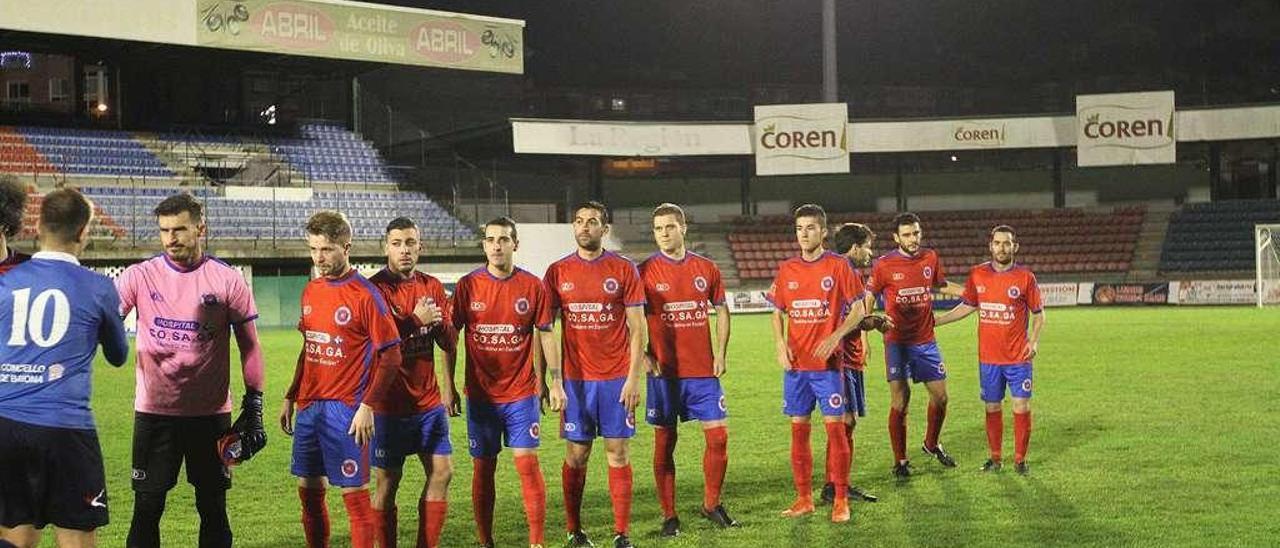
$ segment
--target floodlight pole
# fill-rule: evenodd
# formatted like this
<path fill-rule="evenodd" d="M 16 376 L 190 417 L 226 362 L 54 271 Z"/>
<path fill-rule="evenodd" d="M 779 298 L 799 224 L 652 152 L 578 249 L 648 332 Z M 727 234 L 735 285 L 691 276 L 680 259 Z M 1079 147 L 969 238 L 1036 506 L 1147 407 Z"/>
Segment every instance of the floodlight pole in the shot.
<path fill-rule="evenodd" d="M 823 79 L 822 100 L 826 103 L 837 103 L 837 80 L 836 23 L 835 0 L 822 0 L 823 4 L 822 36 L 823 56 Z"/>

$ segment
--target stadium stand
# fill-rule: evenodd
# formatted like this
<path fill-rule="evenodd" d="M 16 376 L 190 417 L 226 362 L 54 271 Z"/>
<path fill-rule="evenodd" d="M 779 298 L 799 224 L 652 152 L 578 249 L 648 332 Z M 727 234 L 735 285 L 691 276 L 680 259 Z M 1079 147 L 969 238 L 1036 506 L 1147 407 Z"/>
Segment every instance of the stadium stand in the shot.
<path fill-rule="evenodd" d="M 368 191 L 315 192 L 309 201 L 285 201 L 230 199 L 219 195 L 212 189 L 195 189 L 194 193 L 205 202 L 210 226 L 209 237 L 224 239 L 300 238 L 307 217 L 317 209 L 337 209 L 347 214 L 352 224 L 356 239 L 373 240 L 381 238 L 389 221 L 398 216 L 409 216 L 417 222 L 424 240 L 475 239 L 475 232 L 424 194 L 417 192 Z M 139 227 L 139 238 L 155 238 L 151 211 L 164 197 L 184 189 L 178 188 L 162 188 L 88 187 L 83 189 L 123 231 L 122 237 L 131 234 L 125 227 Z"/>
<path fill-rule="evenodd" d="M 1280 222 L 1280 200 L 1239 200 L 1189 204 L 1172 215 L 1161 255 L 1160 272 L 1250 271 L 1254 269 L 1255 255 L 1253 229 L 1255 224 Z"/>
<path fill-rule="evenodd" d="M 288 159 L 290 163 L 297 167 L 311 180 L 359 182 L 377 184 L 393 184 L 377 151 L 356 134 L 334 124 L 317 122 L 300 125 L 301 139 L 279 139 L 272 142 L 272 151 Z"/>
<path fill-rule="evenodd" d="M 141 176 L 152 177 L 171 177 L 175 175 L 149 150 L 128 132 L 80 129 L 27 127 L 0 127 L 0 144 L 4 171 L 14 172 L 59 173 L 66 175 Z"/>
<path fill-rule="evenodd" d="M 1022 249 L 1018 260 L 1041 274 L 1104 273 L 1123 273 L 1130 268 L 1145 213 L 1145 207 L 1135 206 L 1102 211 L 1077 209 L 1035 210 L 981 210 L 924 212 L 920 214 L 925 233 L 925 245 L 940 252 L 946 274 L 953 276 L 964 276 L 970 266 L 988 260 L 987 231 L 995 224 L 1003 223 L 1015 226 Z M 788 216 L 766 216 L 762 217 L 737 217 L 728 239 L 739 275 L 743 280 L 764 280 L 774 277 L 779 262 L 796 254 L 794 236 L 789 229 L 792 219 Z M 833 227 L 845 222 L 860 222 L 869 225 L 877 234 L 876 251 L 882 253 L 894 248 L 890 225 L 895 214 L 889 213 L 831 214 L 828 219 Z"/>

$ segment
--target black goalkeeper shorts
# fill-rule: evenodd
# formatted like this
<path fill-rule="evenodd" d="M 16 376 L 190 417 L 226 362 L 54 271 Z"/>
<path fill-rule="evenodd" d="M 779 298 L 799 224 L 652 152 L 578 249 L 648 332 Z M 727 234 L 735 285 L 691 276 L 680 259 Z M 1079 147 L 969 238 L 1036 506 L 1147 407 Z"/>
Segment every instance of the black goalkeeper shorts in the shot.
<path fill-rule="evenodd" d="M 175 487 L 180 468 L 185 460 L 187 481 L 197 489 L 212 488 L 228 489 L 231 485 L 231 472 L 218 457 L 217 440 L 232 427 L 230 413 L 191 417 L 169 416 L 135 412 L 132 464 L 132 488 L 140 492 L 165 492 Z"/>

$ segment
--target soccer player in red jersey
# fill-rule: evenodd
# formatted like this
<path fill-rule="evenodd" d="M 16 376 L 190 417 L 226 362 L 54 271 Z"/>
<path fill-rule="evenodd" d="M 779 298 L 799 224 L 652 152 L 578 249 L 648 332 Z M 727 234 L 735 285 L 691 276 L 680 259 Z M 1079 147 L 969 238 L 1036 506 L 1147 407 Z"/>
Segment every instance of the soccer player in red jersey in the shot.
<path fill-rule="evenodd" d="M 791 465 L 798 499 L 781 515 L 795 518 L 815 511 L 812 493 L 812 451 L 810 443 L 810 415 L 817 405 L 823 416 L 828 452 L 826 477 L 834 483 L 832 522 L 845 522 L 851 519 L 847 496 L 850 456 L 847 434 L 843 420 L 846 410 L 840 353 L 836 353 L 843 339 L 855 329 L 864 316 L 864 288 L 860 276 L 845 258 L 825 250 L 822 244 L 827 235 L 826 213 L 819 205 L 805 204 L 794 210 L 795 230 L 801 254 L 782 263 L 766 297 L 775 307 L 772 322 L 778 362 L 783 369 L 783 413 L 791 418 Z"/>
<path fill-rule="evenodd" d="M 646 326 L 643 309 L 646 300 L 637 268 L 630 260 L 602 248 L 603 237 L 609 232 L 609 210 L 600 202 L 586 202 L 573 208 L 573 230 L 578 250 L 549 266 L 544 279 L 553 308 L 560 316 L 563 327 L 562 353 L 566 402 L 561 417 L 561 435 L 567 442 L 567 454 L 562 470 L 569 546 L 592 546 L 581 525 L 581 505 L 590 455 L 595 437 L 605 438 L 610 494 L 614 517 L 614 548 L 632 547 L 628 534 L 633 481 L 628 442 L 635 432 L 634 411 L 639 402 L 643 376 L 643 349 Z"/>
<path fill-rule="evenodd" d="M 396 547 L 398 517 L 395 502 L 405 458 L 417 454 L 427 479 L 418 502 L 417 546 L 437 546 L 447 514 L 447 489 L 452 475 L 450 439 L 447 416 L 460 416 L 460 406 L 453 378 L 456 337 L 447 315 L 441 311 L 448 303 L 444 288 L 439 280 L 416 269 L 421 247 L 418 228 L 411 219 L 401 217 L 393 220 L 387 226 L 384 242 L 388 265 L 369 279 L 385 300 L 394 319 L 400 339 L 401 364 L 386 398 L 374 405 L 375 417 L 372 464 L 377 482 L 372 504 L 374 517 L 380 525 L 378 537 L 384 547 Z M 439 377 L 445 389 L 440 389 L 435 372 L 434 351 L 439 345 L 445 360 Z"/>
<path fill-rule="evenodd" d="M 683 210 L 675 204 L 663 203 L 653 211 L 653 232 L 659 250 L 640 264 L 639 268 L 645 291 L 649 341 L 646 359 L 649 370 L 646 420 L 655 427 L 654 471 L 659 501 L 664 515 L 661 536 L 678 536 L 680 523 L 675 507 L 675 466 L 674 455 L 679 421 L 696 420 L 701 422 L 706 444 L 703 456 L 704 494 L 701 514 L 720 527 L 733 527 L 739 524 L 728 515 L 719 499 L 727 465 L 727 411 L 720 377 L 725 373 L 730 327 L 729 315 L 720 271 L 713 261 L 687 250 L 685 245 L 686 219 Z M 714 311 L 716 318 L 715 353 L 712 346 L 709 318 Z"/>
<path fill-rule="evenodd" d="M 1035 276 L 1029 269 L 1013 262 L 1019 247 L 1014 230 L 1005 224 L 991 229 L 990 249 L 992 260 L 973 267 L 965 286 L 962 303 L 936 319 L 939 326 L 964 318 L 975 311 L 979 311 L 978 333 L 981 392 L 986 409 L 986 429 L 991 458 L 981 467 L 982 471 L 997 471 L 1002 467 L 1003 401 L 1006 385 L 1012 398 L 1015 446 L 1015 470 L 1022 475 L 1028 471 L 1025 461 L 1031 430 L 1032 361 L 1037 354 L 1038 343 L 1045 321 L 1040 293 Z"/>
<path fill-rule="evenodd" d="M 911 469 L 906 454 L 906 416 L 910 397 L 909 376 L 914 382 L 924 383 L 930 397 L 923 450 L 947 467 L 955 467 L 955 460 L 941 448 L 938 440 L 946 412 L 947 398 L 945 366 L 934 337 L 934 316 L 932 312 L 932 290 L 938 289 L 947 294 L 960 295 L 961 287 L 945 279 L 940 259 L 935 251 L 922 247 L 922 231 L 919 218 L 913 213 L 900 213 L 893 221 L 897 249 L 878 258 L 873 264 L 870 286 L 871 292 L 882 296 L 887 314 L 894 326 L 884 332 L 885 357 L 891 396 L 889 432 L 895 459 L 894 475 L 900 478 L 910 477 Z"/>
<path fill-rule="evenodd" d="M 366 486 L 369 475 L 369 446 L 374 434 L 374 406 L 381 404 L 398 376 L 401 360 L 397 327 L 380 292 L 349 264 L 352 229 L 344 215 L 335 211 L 318 211 L 306 223 L 307 241 L 313 263 L 320 276 L 307 284 L 301 298 L 301 316 L 298 327 L 304 338 L 293 381 L 284 400 L 280 420 L 282 430 L 293 437 L 291 472 L 299 478 L 303 528 L 309 548 L 329 546 L 329 522 L 325 494 L 328 483 L 341 488 L 349 517 L 353 548 L 372 547 L 380 525 L 375 520 Z"/>
<path fill-rule="evenodd" d="M 857 328 L 844 339 L 841 350 L 845 391 L 846 409 L 845 422 L 850 451 L 850 472 L 855 455 L 854 434 L 858 418 L 866 416 L 865 381 L 864 375 L 867 349 L 866 333 L 872 330 L 885 328 L 887 318 L 880 315 L 867 315 L 859 324 Z M 845 223 L 838 228 L 832 238 L 834 251 L 848 259 L 858 273 L 871 266 L 875 235 L 867 225 L 856 223 Z M 851 499 L 875 502 L 879 499 L 849 484 L 848 494 Z M 829 481 L 822 489 L 822 502 L 829 503 L 834 497 L 834 483 Z M 874 310 L 875 300 L 869 293 L 862 299 L 866 310 Z"/>
<path fill-rule="evenodd" d="M 541 354 L 559 354 L 551 328 L 553 320 L 549 295 L 537 276 L 515 266 L 513 258 L 519 244 L 516 223 L 504 216 L 485 223 L 483 244 L 487 264 L 460 279 L 453 294 L 452 323 L 459 331 L 465 328 L 467 416 L 469 445 L 473 463 L 472 504 L 481 546 L 494 546 L 493 525 L 495 498 L 494 481 L 497 457 L 503 445 L 512 448 L 516 469 L 520 479 L 530 547 L 541 547 L 544 543 L 546 489 L 537 454 L 540 443 L 540 418 L 539 393 L 545 394 L 551 411 L 559 411 L 565 402 L 559 360 L 551 356 L 548 386 L 540 390 L 543 377 Z"/>
<path fill-rule="evenodd" d="M 11 175 L 0 175 L 0 274 L 6 272 L 15 266 L 30 259 L 29 255 L 14 251 L 9 245 L 9 241 L 21 231 L 27 198 L 26 187 Z"/>

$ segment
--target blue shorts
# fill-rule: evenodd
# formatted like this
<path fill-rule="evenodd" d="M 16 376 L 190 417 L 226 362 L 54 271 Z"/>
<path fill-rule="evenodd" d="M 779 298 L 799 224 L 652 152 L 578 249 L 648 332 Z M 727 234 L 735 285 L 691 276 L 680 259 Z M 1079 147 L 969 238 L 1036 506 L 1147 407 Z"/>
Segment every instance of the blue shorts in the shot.
<path fill-rule="evenodd" d="M 561 415 L 561 438 L 576 442 L 591 442 L 595 437 L 614 438 L 632 438 L 635 433 L 635 422 L 634 413 L 628 412 L 620 400 L 625 378 L 598 381 L 582 380 L 564 380 L 564 389 L 566 396 L 566 403 Z"/>
<path fill-rule="evenodd" d="M 946 373 L 945 366 L 936 341 L 916 345 L 885 342 L 886 377 L 888 381 L 905 380 L 909 377 L 916 383 L 932 382 L 946 379 Z"/>
<path fill-rule="evenodd" d="M 819 371 L 798 371 L 790 370 L 783 373 L 783 413 L 788 416 L 809 416 L 818 404 L 823 416 L 841 416 L 845 411 L 845 400 L 842 375 L 839 370 Z"/>
<path fill-rule="evenodd" d="M 339 487 L 361 487 L 369 482 L 369 447 L 359 447 L 348 433 L 356 408 L 335 400 L 321 400 L 312 402 L 297 413 L 293 439 L 291 473 L 299 477 L 327 477 L 330 484 Z"/>
<path fill-rule="evenodd" d="M 846 368 L 843 368 L 842 373 L 844 385 L 846 404 L 846 411 L 856 416 L 861 417 L 866 416 L 865 395 L 865 383 L 863 371 Z"/>
<path fill-rule="evenodd" d="M 404 415 L 389 415 L 375 414 L 372 466 L 384 469 L 401 469 L 407 456 L 418 454 L 433 455 L 448 455 L 452 453 L 447 415 L 444 405 L 439 405 L 426 412 Z"/>
<path fill-rule="evenodd" d="M 1000 365 L 980 364 L 980 371 L 981 399 L 986 402 L 993 403 L 1000 403 L 1004 398 L 1005 389 L 1006 385 L 1012 398 L 1029 398 L 1032 394 L 1032 366 L 1030 362 L 1020 364 L 1008 365 Z"/>
<path fill-rule="evenodd" d="M 499 454 L 505 439 L 505 446 L 513 448 L 533 449 L 539 447 L 540 433 L 540 409 L 538 396 L 530 396 L 523 399 L 507 403 L 492 403 L 467 399 L 467 419 L 470 453 L 473 458 L 493 457 Z"/>
<path fill-rule="evenodd" d="M 701 421 L 720 421 L 728 417 L 724 393 L 718 378 L 713 377 L 699 378 L 671 378 L 649 376 L 646 403 L 646 420 L 650 425 L 667 427 L 673 426 L 682 421 L 696 420 Z"/>

